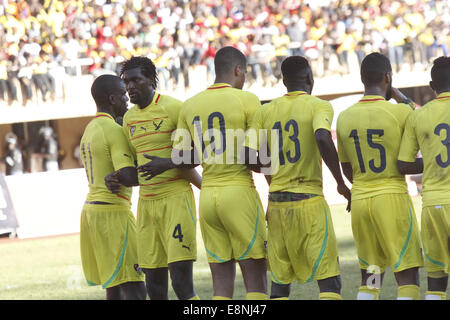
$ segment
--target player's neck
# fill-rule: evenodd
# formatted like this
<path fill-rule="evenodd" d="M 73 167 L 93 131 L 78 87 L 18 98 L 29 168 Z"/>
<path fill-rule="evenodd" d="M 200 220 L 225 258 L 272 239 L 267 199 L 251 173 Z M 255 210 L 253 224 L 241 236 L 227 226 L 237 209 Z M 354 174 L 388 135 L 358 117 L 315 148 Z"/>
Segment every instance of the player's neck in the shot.
<path fill-rule="evenodd" d="M 116 117 L 115 113 L 110 109 L 110 107 L 103 106 L 99 106 L 97 109 L 97 112 L 101 113 L 105 113 L 110 115 L 111 116 L 115 119 Z"/>
<path fill-rule="evenodd" d="M 364 96 L 380 96 L 384 98 L 386 98 L 386 91 L 379 87 L 366 87 L 364 92 Z"/>
<path fill-rule="evenodd" d="M 138 102 L 137 105 L 140 109 L 144 109 L 145 108 L 152 103 L 155 93 L 155 91 L 151 91 L 150 95 L 149 96 L 144 98 L 143 101 Z"/>
<path fill-rule="evenodd" d="M 286 87 L 288 93 L 290 92 L 301 91 L 305 92 L 309 94 L 311 94 L 311 88 L 303 86 L 290 86 Z"/>
<path fill-rule="evenodd" d="M 450 92 L 450 87 L 445 87 L 447 88 L 443 88 L 435 91 L 437 95 L 439 95 L 446 92 Z"/>
<path fill-rule="evenodd" d="M 228 77 L 216 77 L 214 83 L 215 84 L 222 83 L 231 85 L 234 89 L 235 88 L 235 84 L 234 81 L 233 81 Z"/>

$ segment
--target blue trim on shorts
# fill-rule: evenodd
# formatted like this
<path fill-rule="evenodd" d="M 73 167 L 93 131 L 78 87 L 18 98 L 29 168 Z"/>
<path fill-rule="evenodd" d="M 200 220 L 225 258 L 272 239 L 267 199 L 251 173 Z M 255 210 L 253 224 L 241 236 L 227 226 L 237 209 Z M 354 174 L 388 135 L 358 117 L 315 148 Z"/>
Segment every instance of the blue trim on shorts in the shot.
<path fill-rule="evenodd" d="M 216 255 L 207 249 L 205 245 L 205 249 L 207 253 L 207 254 L 214 258 L 221 263 L 225 262 L 227 261 L 220 258 Z"/>
<path fill-rule="evenodd" d="M 257 202 L 257 215 L 255 225 L 254 233 L 249 245 L 247 249 L 243 254 L 242 256 L 238 258 L 239 261 L 243 260 L 249 252 L 250 250 L 253 246 L 255 242 L 257 234 L 259 217 L 259 206 Z"/>
<path fill-rule="evenodd" d="M 192 220 L 194 224 L 195 226 L 196 224 L 196 219 L 194 219 L 192 210 L 191 209 L 189 203 L 188 198 L 186 195 L 185 198 L 188 209 L 189 212 Z"/>
<path fill-rule="evenodd" d="M 359 261 L 363 264 L 367 266 L 370 266 L 370 264 L 362 258 L 359 256 L 358 257 Z"/>
<path fill-rule="evenodd" d="M 273 270 L 271 273 L 272 281 L 279 285 L 287 285 L 285 284 L 280 282 L 275 276 L 273 272 Z"/>
<path fill-rule="evenodd" d="M 413 219 L 411 209 L 410 207 L 409 211 L 410 217 L 410 224 L 406 240 L 404 245 L 401 251 L 398 262 L 395 264 L 393 269 L 395 270 L 396 269 L 400 266 L 402 258 L 406 250 L 409 243 L 412 231 Z"/>
<path fill-rule="evenodd" d="M 440 267 L 445 268 L 445 264 L 441 262 L 437 261 L 433 259 L 425 252 L 424 253 L 426 258 L 432 263 Z"/>
<path fill-rule="evenodd" d="M 90 286 L 97 286 L 98 284 L 92 282 L 86 279 L 87 284 Z"/>
<path fill-rule="evenodd" d="M 312 274 L 308 280 L 306 280 L 306 283 L 311 282 L 314 278 L 315 274 L 323 256 L 326 246 L 327 246 L 328 230 L 327 212 L 325 208 L 324 212 L 325 214 L 325 221 L 326 229 L 324 238 L 321 249 L 319 255 L 314 265 Z"/>
<path fill-rule="evenodd" d="M 124 256 L 126 250 L 128 239 L 128 221 L 127 223 L 126 234 L 124 243 L 121 254 L 119 260 L 118 264 L 115 271 L 111 277 L 106 283 L 102 285 L 102 288 L 105 289 L 116 277 L 122 265 Z"/>

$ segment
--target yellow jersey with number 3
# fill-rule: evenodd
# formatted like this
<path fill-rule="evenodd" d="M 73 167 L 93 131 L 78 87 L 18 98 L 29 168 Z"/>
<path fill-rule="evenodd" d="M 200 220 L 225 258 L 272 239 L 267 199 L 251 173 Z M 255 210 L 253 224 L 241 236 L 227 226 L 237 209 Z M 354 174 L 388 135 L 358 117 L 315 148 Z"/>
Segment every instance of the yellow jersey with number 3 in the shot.
<path fill-rule="evenodd" d="M 115 122 L 112 116 L 106 113 L 97 113 L 93 120 L 92 119 L 86 127 L 80 143 L 80 156 L 84 167 L 86 171 L 87 179 L 89 183 L 89 192 L 86 199 L 87 202 L 100 201 L 115 204 L 130 206 L 130 201 L 132 192 L 132 188 L 122 187 L 119 194 L 113 194 L 106 187 L 104 179 L 106 175 L 125 167 L 135 167 L 134 158 L 122 130 L 121 126 Z"/>
<path fill-rule="evenodd" d="M 419 149 L 421 150 L 424 166 L 422 187 L 423 206 L 442 205 L 446 205 L 450 204 L 450 110 L 450 91 L 439 94 L 437 98 L 427 103 L 420 109 L 415 110 L 407 119 L 405 130 L 401 144 L 398 160 L 409 162 L 414 162 Z"/>
<path fill-rule="evenodd" d="M 367 95 L 363 97 L 360 101 L 341 112 L 337 120 L 337 130 L 338 152 L 340 162 L 351 164 L 353 172 L 352 200 L 361 199 L 387 193 L 404 193 L 408 192 L 404 176 L 400 174 L 397 168 L 397 158 L 406 119 L 412 111 L 410 106 L 402 103 L 398 104 L 390 103 L 380 96 Z"/>
<path fill-rule="evenodd" d="M 202 187 L 209 186 L 220 186 L 231 185 L 254 186 L 252 175 L 240 156 L 245 137 L 245 133 L 256 110 L 260 108 L 260 102 L 255 94 L 234 88 L 225 83 L 217 83 L 189 99 L 183 104 L 177 127 L 177 137 L 174 142 L 174 148 L 181 150 L 190 150 L 192 141 L 198 153 L 201 157 L 201 163 L 203 168 L 202 179 Z M 179 137 L 182 132 L 189 133 L 190 137 Z"/>
<path fill-rule="evenodd" d="M 180 109 L 182 102 L 169 96 L 160 94 L 155 92 L 152 102 L 146 107 L 142 109 L 136 105 L 129 109 L 124 116 L 123 123 L 123 128 L 125 135 L 128 139 L 131 149 L 136 157 L 138 166 L 148 163 L 150 160 L 145 157 L 144 154 L 166 158 L 170 158 L 172 150 L 172 134 L 176 128 Z M 173 193 L 185 191 L 189 189 L 190 185 L 180 174 L 179 169 L 171 169 L 149 180 L 145 180 L 138 172 L 139 182 L 139 193 L 140 197 L 149 200 L 161 198 Z"/>
<path fill-rule="evenodd" d="M 329 102 L 310 95 L 302 91 L 293 91 L 262 106 L 255 115 L 250 128 L 259 133 L 260 130 L 266 130 L 268 147 L 270 151 L 272 171 L 270 188 L 270 192 L 280 191 L 298 193 L 307 193 L 323 195 L 322 174 L 322 159 L 315 138 L 316 129 L 325 129 L 330 131 L 334 113 L 332 107 Z M 249 148 L 258 150 L 262 153 L 258 133 L 258 139 L 247 140 L 246 144 Z"/>

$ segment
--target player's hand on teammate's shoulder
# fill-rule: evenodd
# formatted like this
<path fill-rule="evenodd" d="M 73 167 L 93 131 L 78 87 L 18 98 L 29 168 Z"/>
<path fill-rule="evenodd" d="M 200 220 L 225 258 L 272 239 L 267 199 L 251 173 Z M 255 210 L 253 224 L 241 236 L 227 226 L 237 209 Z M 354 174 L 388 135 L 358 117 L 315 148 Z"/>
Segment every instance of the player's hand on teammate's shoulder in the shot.
<path fill-rule="evenodd" d="M 149 162 L 143 165 L 137 167 L 138 172 L 141 173 L 141 177 L 145 178 L 145 180 L 149 180 L 171 168 L 171 159 L 166 158 L 162 158 L 155 156 L 148 155 L 144 153 L 144 157 L 150 160 Z"/>
<path fill-rule="evenodd" d="M 337 189 L 338 193 L 345 197 L 347 200 L 348 201 L 346 209 L 349 213 L 351 209 L 351 192 L 349 188 L 344 184 L 346 183 L 342 183 L 337 185 Z"/>
<path fill-rule="evenodd" d="M 116 172 L 111 173 L 106 176 L 105 177 L 105 184 L 109 191 L 115 194 L 119 193 L 120 190 L 122 185 L 121 184 L 119 178 L 119 171 L 114 171 Z"/>

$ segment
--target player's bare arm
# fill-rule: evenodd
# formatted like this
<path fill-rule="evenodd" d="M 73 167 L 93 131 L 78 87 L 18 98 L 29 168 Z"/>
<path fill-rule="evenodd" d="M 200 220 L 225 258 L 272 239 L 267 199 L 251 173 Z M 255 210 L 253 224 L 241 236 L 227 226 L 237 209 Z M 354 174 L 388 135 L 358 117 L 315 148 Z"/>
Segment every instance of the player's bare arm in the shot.
<path fill-rule="evenodd" d="M 345 176 L 350 183 L 353 183 L 353 173 L 351 163 L 347 162 L 341 162 L 341 164 L 342 170 Z"/>
<path fill-rule="evenodd" d="M 351 194 L 343 179 L 340 168 L 339 164 L 338 155 L 333 142 L 329 131 L 325 129 L 317 129 L 315 135 L 316 141 L 321 155 L 325 163 L 330 170 L 334 177 L 337 183 L 337 189 L 338 193 L 342 195 L 347 199 L 348 203 L 347 210 L 350 211 Z"/>
<path fill-rule="evenodd" d="M 407 162 L 399 160 L 397 162 L 397 166 L 400 173 L 404 175 L 407 174 L 418 174 L 423 173 L 423 169 L 424 167 L 422 158 L 415 158 L 417 159 L 413 162 Z"/>
<path fill-rule="evenodd" d="M 407 104 L 414 110 L 416 106 L 416 104 L 399 90 L 399 89 L 392 87 L 392 98 L 398 103 L 402 103 Z"/>
<path fill-rule="evenodd" d="M 182 168 L 180 170 L 180 175 L 186 180 L 191 183 L 199 189 L 201 189 L 202 178 L 195 168 L 188 169 Z"/>
<path fill-rule="evenodd" d="M 108 189 L 113 193 L 117 194 L 122 186 L 129 187 L 135 186 L 139 185 L 136 167 L 126 167 L 118 170 L 110 174 L 105 177 L 105 184 Z"/>
<path fill-rule="evenodd" d="M 176 165 L 171 158 L 163 158 L 149 155 L 144 153 L 144 157 L 151 160 L 145 164 L 138 167 L 137 170 L 140 174 L 141 177 L 145 178 L 145 180 L 149 180 L 158 175 L 168 170 L 176 168 L 181 169 L 191 169 L 195 168 L 198 164 L 193 161 L 194 157 L 191 152 L 191 157 L 190 161 L 186 162 L 182 162 Z M 180 151 L 181 159 L 184 159 L 183 154 L 182 156 L 183 151 Z"/>

